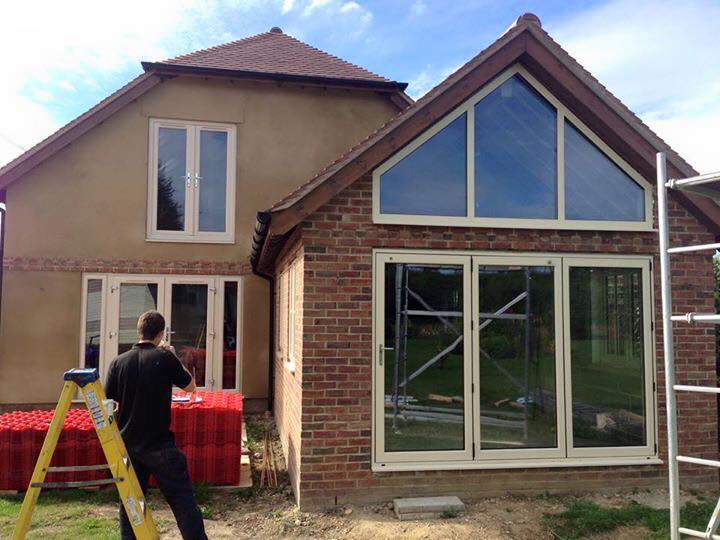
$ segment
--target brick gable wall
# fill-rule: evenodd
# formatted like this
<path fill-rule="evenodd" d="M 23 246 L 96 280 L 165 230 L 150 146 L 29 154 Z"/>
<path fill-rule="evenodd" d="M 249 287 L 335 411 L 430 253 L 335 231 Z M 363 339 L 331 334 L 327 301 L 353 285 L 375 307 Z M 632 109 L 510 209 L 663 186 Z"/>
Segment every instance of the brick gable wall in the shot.
<path fill-rule="evenodd" d="M 656 329 L 655 334 L 658 379 L 658 419 L 660 458 L 666 455 L 665 419 L 662 365 L 662 341 L 656 232 L 613 232 L 529 230 L 383 225 L 372 224 L 372 180 L 367 174 L 306 219 L 300 235 L 304 268 L 301 425 L 302 439 L 299 484 L 301 505 L 306 508 L 353 501 L 377 501 L 400 495 L 452 493 L 469 496 L 521 493 L 610 490 L 665 486 L 665 465 L 373 473 L 371 469 L 372 419 L 372 248 L 392 248 L 575 253 L 654 254 L 653 274 Z M 717 409 L 715 397 L 695 394 L 679 397 L 681 453 L 717 459 Z M 678 382 L 715 386 L 715 353 L 714 330 L 711 326 L 677 326 L 676 330 Z M 712 262 L 708 255 L 692 255 L 673 258 L 674 311 L 714 311 Z M 713 236 L 680 205 L 670 200 L 671 244 L 678 245 L 713 243 Z M 712 469 L 682 465 L 681 474 L 689 486 L 717 488 L 717 473 Z M 286 375 L 276 361 L 277 377 L 286 380 Z M 278 416 L 288 415 L 277 408 Z"/>

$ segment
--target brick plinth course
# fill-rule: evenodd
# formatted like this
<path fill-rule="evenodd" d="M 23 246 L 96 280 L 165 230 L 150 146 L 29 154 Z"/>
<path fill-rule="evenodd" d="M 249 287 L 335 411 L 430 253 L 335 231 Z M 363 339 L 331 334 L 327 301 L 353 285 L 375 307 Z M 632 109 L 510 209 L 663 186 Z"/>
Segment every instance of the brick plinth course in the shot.
<path fill-rule="evenodd" d="M 292 375 L 276 360 L 275 403 L 281 434 L 292 464 L 291 473 L 301 508 L 325 507 L 352 502 L 376 502 L 406 496 L 451 494 L 469 498 L 516 493 L 608 492 L 666 486 L 666 465 L 618 466 L 373 473 L 371 469 L 372 419 L 372 253 L 374 248 L 571 253 L 634 255 L 653 255 L 655 342 L 658 388 L 656 413 L 660 459 L 666 459 L 664 389 L 657 232 L 572 231 L 394 225 L 372 224 L 372 180 L 367 174 L 307 218 L 277 264 L 278 272 L 293 258 L 302 258 L 302 357 Z M 718 460 L 716 396 L 692 394 L 678 397 L 680 453 Z M 714 312 L 714 278 L 711 257 L 701 254 L 690 254 L 672 259 L 675 312 Z M 714 327 L 678 325 L 675 332 L 678 383 L 716 386 Z M 716 240 L 699 221 L 671 197 L 669 211 L 672 245 L 706 244 Z M 682 464 L 681 473 L 685 487 L 717 489 L 718 477 L 714 469 Z"/>

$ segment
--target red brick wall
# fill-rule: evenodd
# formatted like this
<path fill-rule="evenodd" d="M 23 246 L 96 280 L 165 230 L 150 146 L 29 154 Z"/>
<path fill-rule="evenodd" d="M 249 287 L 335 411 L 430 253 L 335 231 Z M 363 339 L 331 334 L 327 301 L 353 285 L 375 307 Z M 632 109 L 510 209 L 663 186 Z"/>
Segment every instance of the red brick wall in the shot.
<path fill-rule="evenodd" d="M 274 343 L 275 347 L 274 364 L 275 375 L 274 382 L 274 407 L 276 423 L 287 464 L 291 483 L 297 499 L 299 499 L 301 432 L 301 408 L 303 363 L 302 359 L 303 285 L 304 274 L 303 269 L 303 251 L 299 244 L 293 244 L 278 261 L 276 277 L 275 315 L 276 327 Z M 296 344 L 292 359 L 295 366 L 294 374 L 288 369 L 289 355 L 287 348 L 288 319 L 287 312 L 289 300 L 288 271 L 291 264 L 295 267 L 296 324 L 294 328 Z"/>
<path fill-rule="evenodd" d="M 657 254 L 657 235 L 653 232 L 629 232 L 559 231 L 380 225 L 372 224 L 370 176 L 365 176 L 312 215 L 302 225 L 301 239 L 304 262 L 304 335 L 302 355 L 302 430 L 300 497 L 302 507 L 325 506 L 346 501 L 381 500 L 400 495 L 447 492 L 479 496 L 518 492 L 610 490 L 665 486 L 665 466 L 580 467 L 572 468 L 375 473 L 371 472 L 372 302 L 372 248 L 408 248 L 634 254 Z M 717 410 L 714 396 L 693 395 L 679 399 L 681 453 L 717 459 Z M 675 311 L 714 311 L 712 262 L 709 254 L 676 257 L 673 267 Z M 715 385 L 715 349 L 712 327 L 676 327 L 678 382 Z M 686 210 L 671 200 L 671 241 L 673 245 L 711 242 L 715 239 Z M 658 422 L 660 455 L 663 459 L 666 451 L 660 300 L 659 292 L 654 296 L 658 369 Z M 717 473 L 710 468 L 681 467 L 688 486 L 717 487 Z M 653 266 L 654 288 L 659 291 L 659 269 L 656 255 Z"/>
<path fill-rule="evenodd" d="M 246 275 L 252 272 L 249 260 L 227 261 L 197 260 L 192 259 L 176 260 L 148 259 L 122 259 L 67 257 L 45 257 L 41 258 L 21 257 L 5 257 L 3 261 L 3 268 L 10 270 L 105 273 L 162 274 L 225 275 Z"/>

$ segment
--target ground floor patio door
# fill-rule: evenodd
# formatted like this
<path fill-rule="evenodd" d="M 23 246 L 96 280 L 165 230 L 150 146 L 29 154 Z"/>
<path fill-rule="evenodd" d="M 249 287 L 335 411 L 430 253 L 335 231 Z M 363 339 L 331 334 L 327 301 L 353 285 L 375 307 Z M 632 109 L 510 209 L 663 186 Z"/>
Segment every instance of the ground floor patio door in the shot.
<path fill-rule="evenodd" d="M 376 252 L 374 271 L 374 460 L 379 467 L 394 466 L 410 470 L 409 465 L 452 467 L 466 461 L 480 468 L 520 463 L 540 465 L 589 458 L 609 460 L 648 459 L 656 457 L 651 269 L 649 256 L 592 256 L 576 254 L 449 254 L 409 252 Z"/>
<path fill-rule="evenodd" d="M 114 357 L 129 350 L 137 340 L 136 320 L 144 311 L 158 309 L 166 318 L 166 340 L 175 347 L 178 357 L 194 376 L 199 387 L 207 389 L 236 389 L 240 387 L 239 349 L 240 278 L 195 276 L 110 275 L 104 276 L 87 275 L 85 288 L 88 306 L 85 310 L 85 329 L 83 338 L 84 364 L 98 366 L 104 380 L 109 365 Z"/>
<path fill-rule="evenodd" d="M 400 254 L 377 256 L 376 334 L 379 338 L 375 371 L 377 380 L 376 403 L 376 454 L 382 461 L 472 460 L 473 438 L 471 384 L 471 266 L 469 257 Z"/>

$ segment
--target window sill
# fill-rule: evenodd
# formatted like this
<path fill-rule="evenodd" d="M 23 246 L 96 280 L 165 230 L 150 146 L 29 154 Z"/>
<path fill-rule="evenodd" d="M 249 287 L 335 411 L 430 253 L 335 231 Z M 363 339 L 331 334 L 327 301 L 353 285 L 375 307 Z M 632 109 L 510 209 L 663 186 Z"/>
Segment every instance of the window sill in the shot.
<path fill-rule="evenodd" d="M 204 236 L 182 237 L 176 236 L 169 236 L 155 235 L 146 237 L 146 242 L 165 243 L 194 243 L 217 244 L 234 244 L 235 241 L 234 237 Z"/>
<path fill-rule="evenodd" d="M 423 471 L 450 470 L 514 469 L 549 468 L 562 468 L 608 466 L 661 465 L 664 461 L 655 456 L 645 457 L 617 457 L 595 458 L 528 459 L 473 461 L 422 463 L 417 462 L 409 463 L 373 463 L 371 469 L 374 472 Z"/>
<path fill-rule="evenodd" d="M 444 226 L 483 228 L 543 229 L 552 230 L 588 230 L 611 231 L 640 232 L 657 232 L 650 221 L 614 221 L 580 220 L 540 219 L 510 218 L 491 218 L 456 216 L 437 216 L 417 215 L 385 214 L 380 213 L 376 210 L 373 216 L 373 224 Z"/>

